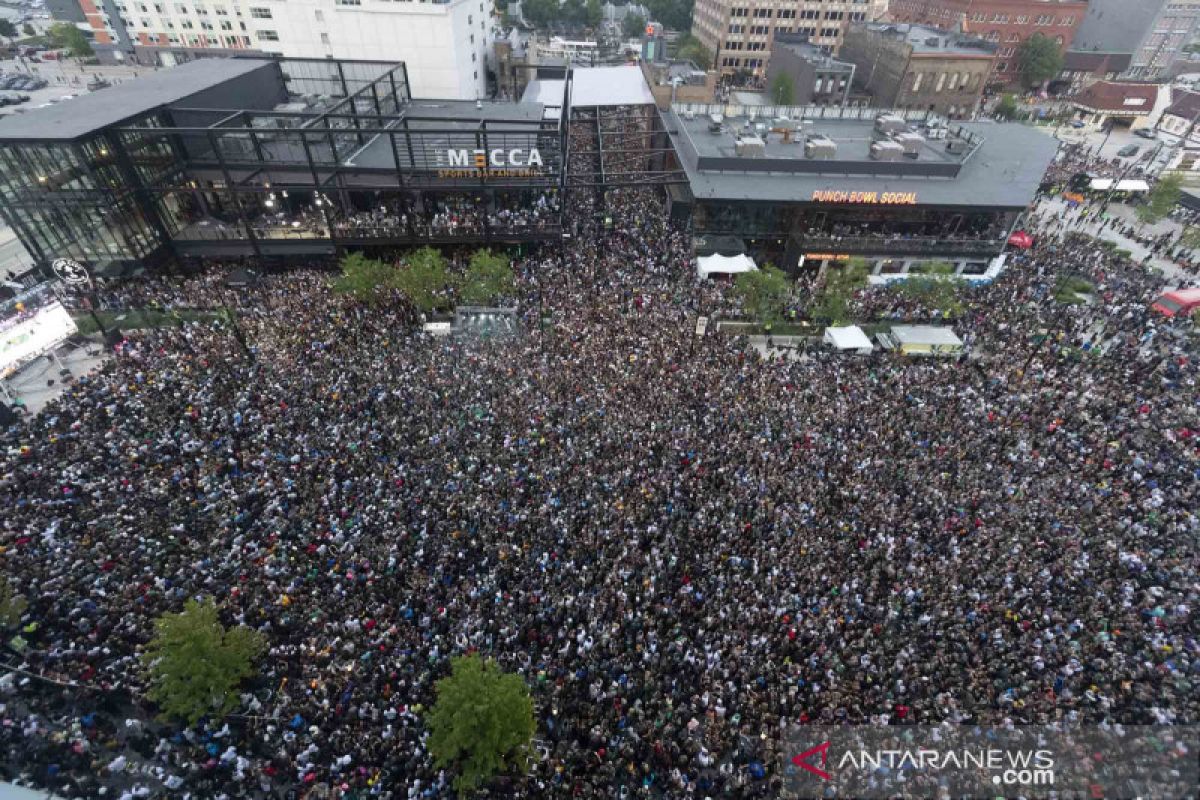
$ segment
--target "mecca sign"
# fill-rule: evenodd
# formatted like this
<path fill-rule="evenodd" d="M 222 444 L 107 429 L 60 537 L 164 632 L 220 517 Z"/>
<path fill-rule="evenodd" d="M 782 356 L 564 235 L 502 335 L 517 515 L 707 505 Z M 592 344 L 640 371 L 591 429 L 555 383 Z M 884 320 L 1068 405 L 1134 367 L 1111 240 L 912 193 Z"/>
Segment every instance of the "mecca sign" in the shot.
<path fill-rule="evenodd" d="M 451 148 L 437 154 L 439 167 L 437 174 L 441 178 L 516 177 L 534 177 L 543 175 L 544 162 L 538 148 L 515 148 L 465 149 Z"/>
<path fill-rule="evenodd" d="M 58 258 L 51 263 L 51 268 L 55 275 L 69 285 L 80 285 L 88 283 L 89 277 L 87 269 L 79 262 L 69 258 Z"/>
<path fill-rule="evenodd" d="M 812 193 L 812 201 L 828 203 L 898 205 L 917 205 L 917 192 L 911 192 L 839 191 L 827 190 L 817 190 Z"/>

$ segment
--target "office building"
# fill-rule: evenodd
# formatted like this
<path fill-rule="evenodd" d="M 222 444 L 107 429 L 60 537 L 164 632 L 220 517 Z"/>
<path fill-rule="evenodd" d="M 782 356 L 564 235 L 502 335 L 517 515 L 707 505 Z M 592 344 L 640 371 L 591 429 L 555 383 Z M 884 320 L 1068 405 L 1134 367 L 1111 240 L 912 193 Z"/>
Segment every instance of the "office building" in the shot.
<path fill-rule="evenodd" d="M 1016 54 L 1022 42 L 1038 32 L 1055 42 L 1062 51 L 1069 48 L 1087 8 L 1087 0 L 892 0 L 889 11 L 893 21 L 931 25 L 946 30 L 965 30 L 998 46 L 997 57 L 993 78 L 999 81 L 1015 82 L 1019 73 Z"/>
<path fill-rule="evenodd" d="M 1018 124 L 944 123 L 926 111 L 887 113 L 870 109 L 823 107 L 772 109 L 780 116 L 772 120 L 740 108 L 734 117 L 726 105 L 679 104 L 667 119 L 674 149 L 689 181 L 686 187 L 671 187 L 672 216 L 691 217 L 694 234 L 706 240 L 735 239 L 731 252 L 748 252 L 789 270 L 827 266 L 858 256 L 867 259 L 879 279 L 926 270 L 932 261 L 950 262 L 959 275 L 983 279 L 1001 269 L 1005 244 L 1033 198 L 1058 145 L 1052 137 Z"/>
<path fill-rule="evenodd" d="M 1129 64 L 1118 77 L 1130 80 L 1158 81 L 1164 78 L 1185 47 L 1195 41 L 1200 31 L 1200 0 L 1090 0 L 1071 47 L 1072 52 L 1123 55 L 1129 58 Z"/>
<path fill-rule="evenodd" d="M 844 105 L 848 100 L 853 83 L 854 65 L 834 58 L 828 54 L 827 49 L 813 44 L 806 35 L 777 33 L 774 40 L 771 58 L 765 77 L 770 102 L 788 105 Z M 781 83 L 792 86 L 792 98 L 782 98 L 771 96 Z M 785 75 L 786 81 L 778 80 Z"/>
<path fill-rule="evenodd" d="M 741 70 L 764 76 L 769 63 L 773 38 L 776 33 L 797 33 L 805 35 L 815 44 L 829 48 L 833 53 L 840 46 L 845 26 L 853 22 L 878 20 L 887 11 L 887 0 L 751 0 L 697 0 L 694 7 L 692 32 L 716 57 L 716 68 L 727 74 Z"/>
<path fill-rule="evenodd" d="M 935 112 L 953 120 L 974 116 L 983 89 L 989 78 L 998 46 L 975 36 L 914 24 L 858 23 L 848 27 L 840 54 L 840 59 L 855 65 L 854 84 L 872 97 L 872 104 L 877 107 Z"/>
<path fill-rule="evenodd" d="M 440 2 L 373 0 L 79 0 L 95 36 L 97 55 L 104 61 L 122 61 L 169 66 L 195 58 L 257 53 L 287 57 L 405 61 L 416 96 L 452 99 L 475 99 L 487 96 L 485 60 L 491 35 L 492 0 L 447 0 Z"/>

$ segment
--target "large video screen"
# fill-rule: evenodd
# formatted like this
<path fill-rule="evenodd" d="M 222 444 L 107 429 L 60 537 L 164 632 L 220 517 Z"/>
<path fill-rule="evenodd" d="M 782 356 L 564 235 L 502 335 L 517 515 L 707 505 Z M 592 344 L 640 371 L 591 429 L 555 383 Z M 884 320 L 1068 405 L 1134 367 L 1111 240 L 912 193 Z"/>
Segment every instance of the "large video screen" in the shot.
<path fill-rule="evenodd" d="M 0 321 L 0 376 L 7 377 L 28 362 L 54 349 L 77 331 L 77 326 L 69 313 L 50 291 L 36 291 L 25 294 L 6 304 L 6 315 Z"/>

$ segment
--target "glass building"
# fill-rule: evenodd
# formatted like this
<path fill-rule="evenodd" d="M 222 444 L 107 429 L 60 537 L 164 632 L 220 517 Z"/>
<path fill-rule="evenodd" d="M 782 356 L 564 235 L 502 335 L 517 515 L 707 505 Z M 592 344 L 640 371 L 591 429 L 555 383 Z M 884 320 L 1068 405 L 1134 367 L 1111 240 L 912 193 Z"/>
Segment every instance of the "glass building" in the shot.
<path fill-rule="evenodd" d="M 560 104 L 413 100 L 404 64 L 354 61 L 240 58 L 199 60 L 0 122 L 0 211 L 39 265 L 68 256 L 102 271 L 196 257 L 308 257 L 333 255 L 344 248 L 433 243 L 526 242 L 561 236 L 560 193 L 563 188 L 569 79 Z"/>

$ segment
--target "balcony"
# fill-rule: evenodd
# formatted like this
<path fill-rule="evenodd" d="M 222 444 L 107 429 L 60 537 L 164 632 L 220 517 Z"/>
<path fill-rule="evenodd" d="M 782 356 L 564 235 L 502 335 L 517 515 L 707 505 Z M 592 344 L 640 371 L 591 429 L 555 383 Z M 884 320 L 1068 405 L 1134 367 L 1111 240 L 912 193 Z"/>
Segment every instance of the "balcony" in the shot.
<path fill-rule="evenodd" d="M 996 255 L 1004 249 L 1005 238 L 959 237 L 837 236 L 804 236 L 796 234 L 793 238 L 799 248 L 806 252 L 849 254 L 898 255 L 906 254 L 919 255 Z"/>

